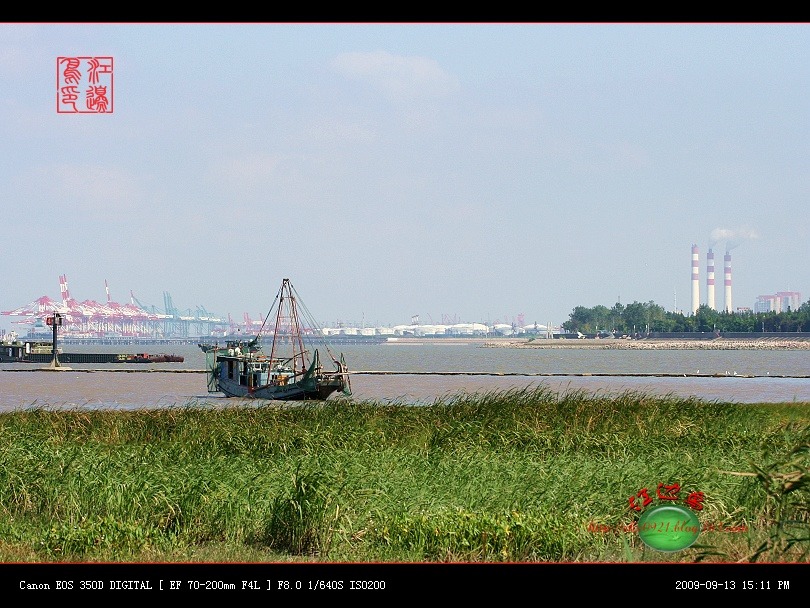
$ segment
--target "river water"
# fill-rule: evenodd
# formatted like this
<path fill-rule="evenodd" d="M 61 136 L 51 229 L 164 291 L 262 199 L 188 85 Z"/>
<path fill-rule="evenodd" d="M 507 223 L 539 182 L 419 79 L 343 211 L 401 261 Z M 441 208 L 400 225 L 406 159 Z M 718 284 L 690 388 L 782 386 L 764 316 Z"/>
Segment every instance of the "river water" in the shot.
<path fill-rule="evenodd" d="M 507 348 L 485 348 L 479 343 L 450 343 L 426 341 L 332 346 L 333 352 L 343 352 L 351 372 L 352 399 L 394 403 L 427 404 L 462 393 L 544 386 L 556 392 L 581 391 L 605 395 L 631 391 L 741 403 L 810 402 L 810 350 L 608 350 L 584 348 L 545 349 Z M 48 364 L 0 364 L 0 412 L 32 407 L 137 409 L 178 407 L 189 405 L 225 406 L 243 401 L 207 392 L 204 353 L 195 345 L 142 345 L 106 346 L 65 345 L 65 352 L 165 352 L 184 356 L 184 363 L 146 364 L 69 364 L 69 371 L 42 371 Z"/>

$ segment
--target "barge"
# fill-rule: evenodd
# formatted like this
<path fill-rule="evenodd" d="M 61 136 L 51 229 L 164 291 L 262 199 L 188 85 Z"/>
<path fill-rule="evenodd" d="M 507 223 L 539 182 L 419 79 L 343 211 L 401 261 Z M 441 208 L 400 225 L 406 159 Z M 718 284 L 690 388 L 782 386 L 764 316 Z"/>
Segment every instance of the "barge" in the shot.
<path fill-rule="evenodd" d="M 57 348 L 57 355 L 59 363 L 156 363 L 183 362 L 185 358 L 176 354 L 124 353 L 77 353 L 63 352 L 62 348 Z M 53 361 L 53 343 L 45 341 L 23 341 L 12 338 L 0 342 L 0 363 L 49 363 Z"/>

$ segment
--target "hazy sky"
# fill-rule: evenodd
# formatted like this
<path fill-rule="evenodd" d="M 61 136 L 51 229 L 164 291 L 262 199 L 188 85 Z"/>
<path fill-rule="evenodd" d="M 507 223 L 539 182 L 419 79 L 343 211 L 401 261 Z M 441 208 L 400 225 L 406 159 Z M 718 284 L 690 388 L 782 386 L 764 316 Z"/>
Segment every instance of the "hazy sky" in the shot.
<path fill-rule="evenodd" d="M 810 24 L 8 24 L 0 24 L 0 139 L 2 146 L 0 205 L 6 237 L 0 263 L 0 310 L 15 309 L 45 294 L 59 300 L 59 275 L 66 275 L 73 299 L 105 301 L 105 279 L 114 302 L 129 303 L 131 290 L 141 303 L 162 308 L 165 291 L 181 311 L 199 307 L 236 319 L 266 313 L 283 278 L 288 277 L 318 321 L 386 325 L 443 320 L 510 322 L 523 312 L 526 322 L 562 324 L 576 306 L 654 301 L 668 309 L 691 310 L 691 245 L 700 247 L 701 302 L 705 302 L 705 252 L 712 245 L 716 253 L 717 305 L 723 305 L 723 253 L 731 246 L 734 306 L 752 306 L 758 295 L 795 290 L 810 298 L 810 246 L 807 205 L 810 194 Z M 57 57 L 113 57 L 112 114 L 57 113 Z M 0 317 L 0 327 L 12 328 L 9 317 Z"/>

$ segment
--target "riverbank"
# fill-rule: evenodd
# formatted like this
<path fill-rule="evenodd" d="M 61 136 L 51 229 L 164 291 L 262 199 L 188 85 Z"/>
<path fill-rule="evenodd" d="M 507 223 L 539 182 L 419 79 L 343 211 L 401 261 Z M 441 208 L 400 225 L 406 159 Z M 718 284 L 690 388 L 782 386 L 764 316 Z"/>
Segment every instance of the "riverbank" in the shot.
<path fill-rule="evenodd" d="M 810 350 L 810 340 L 804 339 L 764 338 L 751 339 L 721 338 L 705 340 L 700 339 L 690 340 L 650 339 L 546 339 L 524 340 L 491 340 L 482 342 L 480 346 L 489 348 L 579 349 L 585 348 L 623 350 Z"/>
<path fill-rule="evenodd" d="M 374 402 L 202 408 L 194 406 L 148 411 L 16 411 L 0 415 L 0 464 L 13 474 L 0 488 L 0 563 L 309 563 L 529 563 L 748 562 L 808 563 L 807 541 L 789 539 L 807 537 L 807 525 L 801 517 L 809 496 L 798 471 L 806 471 L 810 411 L 801 404 L 736 404 L 628 393 L 612 397 L 535 388 L 478 394 L 424 408 L 388 406 Z M 677 498 L 681 510 L 694 511 L 702 526 L 699 542 L 674 552 L 656 552 L 646 545 L 637 523 L 648 506 Z"/>

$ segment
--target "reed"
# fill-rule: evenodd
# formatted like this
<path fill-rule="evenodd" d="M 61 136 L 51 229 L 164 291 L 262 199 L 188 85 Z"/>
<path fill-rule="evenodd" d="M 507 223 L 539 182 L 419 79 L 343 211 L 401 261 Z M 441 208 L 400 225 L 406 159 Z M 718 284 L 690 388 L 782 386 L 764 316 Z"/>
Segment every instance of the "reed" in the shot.
<path fill-rule="evenodd" d="M 810 460 L 810 404 L 733 404 L 629 392 L 611 395 L 551 391 L 541 388 L 452 395 L 424 407 L 334 399 L 321 403 L 246 405 L 236 400 L 226 409 L 195 401 L 157 410 L 58 410 L 38 406 L 0 415 L 0 562 L 111 561 L 227 561 L 422 561 L 583 561 L 808 561 L 808 464 Z M 645 487 L 653 499 L 658 485 L 678 483 L 683 492 L 704 492 L 700 519 L 716 529 L 702 532 L 696 545 L 671 555 L 646 548 L 631 527 L 638 516 L 628 501 Z"/>

